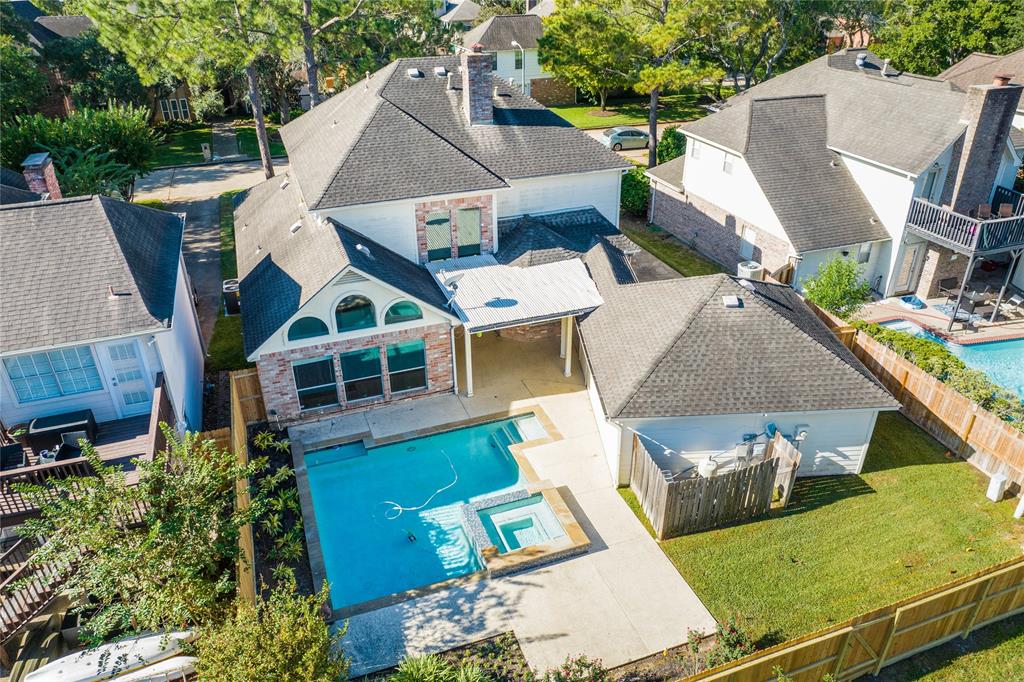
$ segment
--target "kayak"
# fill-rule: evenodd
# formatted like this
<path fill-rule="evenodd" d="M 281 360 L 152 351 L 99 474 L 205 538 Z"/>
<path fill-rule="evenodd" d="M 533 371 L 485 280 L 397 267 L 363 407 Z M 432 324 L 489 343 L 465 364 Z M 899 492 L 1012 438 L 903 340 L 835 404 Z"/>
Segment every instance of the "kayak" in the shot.
<path fill-rule="evenodd" d="M 117 678 L 126 673 L 140 670 L 153 664 L 179 655 L 183 644 L 191 641 L 195 636 L 187 630 L 178 632 L 149 634 L 128 638 L 65 656 L 38 669 L 26 676 L 26 682 L 95 682 Z"/>

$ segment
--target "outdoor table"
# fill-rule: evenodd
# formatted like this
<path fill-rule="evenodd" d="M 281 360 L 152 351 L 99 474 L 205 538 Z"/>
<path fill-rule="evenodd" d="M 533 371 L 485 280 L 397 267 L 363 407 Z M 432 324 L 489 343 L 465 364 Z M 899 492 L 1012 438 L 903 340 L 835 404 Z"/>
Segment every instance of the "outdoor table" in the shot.
<path fill-rule="evenodd" d="M 79 431 L 85 431 L 90 442 L 95 442 L 96 438 L 97 428 L 93 414 L 90 409 L 86 409 L 35 419 L 30 422 L 26 437 L 31 448 L 37 454 L 45 449 L 54 450 L 62 441 L 62 434 L 66 432 Z"/>

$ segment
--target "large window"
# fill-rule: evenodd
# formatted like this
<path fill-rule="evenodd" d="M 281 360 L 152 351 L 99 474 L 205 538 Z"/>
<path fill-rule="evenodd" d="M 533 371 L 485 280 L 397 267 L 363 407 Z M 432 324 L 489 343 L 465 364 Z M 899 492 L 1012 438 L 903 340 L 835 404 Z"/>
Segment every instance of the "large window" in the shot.
<path fill-rule="evenodd" d="M 338 332 L 344 332 L 374 327 L 376 323 L 376 317 L 374 307 L 371 301 L 363 295 L 350 295 L 341 300 L 336 309 L 336 320 Z"/>
<path fill-rule="evenodd" d="M 515 60 L 514 67 L 517 71 L 523 68 L 523 53 L 519 50 L 515 50 Z"/>
<path fill-rule="evenodd" d="M 300 408 L 304 410 L 339 404 L 333 362 L 331 356 L 318 359 L 294 362 L 292 367 L 295 380 Z"/>
<path fill-rule="evenodd" d="M 466 208 L 456 210 L 456 222 L 458 238 L 458 256 L 480 255 L 481 251 L 480 243 L 481 239 L 481 210 L 477 208 Z"/>
<path fill-rule="evenodd" d="M 102 389 L 102 384 L 90 347 L 82 346 L 4 359 L 4 363 L 19 402 L 27 402 L 78 394 Z"/>
<path fill-rule="evenodd" d="M 440 260 L 450 258 L 452 249 L 451 220 L 450 211 L 432 211 L 427 215 L 425 227 L 427 246 L 427 256 L 429 261 Z"/>
<path fill-rule="evenodd" d="M 344 384 L 345 397 L 347 401 L 354 401 L 383 395 L 380 354 L 379 348 L 375 347 L 367 349 L 340 354 L 342 377 Z"/>
<path fill-rule="evenodd" d="M 387 345 L 387 355 L 389 375 L 389 381 L 392 393 L 420 389 L 427 387 L 425 345 L 422 340 Z"/>
<path fill-rule="evenodd" d="M 410 301 L 399 301 L 388 308 L 385 314 L 385 324 L 392 324 L 422 319 L 422 312 L 419 306 Z"/>
<path fill-rule="evenodd" d="M 295 321 L 289 328 L 287 336 L 289 341 L 293 341 L 316 337 L 328 334 L 328 327 L 321 319 L 313 317 L 304 317 Z"/>

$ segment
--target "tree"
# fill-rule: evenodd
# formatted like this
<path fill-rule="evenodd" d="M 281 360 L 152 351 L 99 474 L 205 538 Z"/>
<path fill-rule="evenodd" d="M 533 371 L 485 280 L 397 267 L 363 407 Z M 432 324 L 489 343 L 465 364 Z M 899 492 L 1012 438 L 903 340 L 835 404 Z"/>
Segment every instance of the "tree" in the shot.
<path fill-rule="evenodd" d="M 97 31 L 91 30 L 78 36 L 52 41 L 46 44 L 43 51 L 43 57 L 47 64 L 61 74 L 63 80 L 71 83 L 70 92 L 76 107 L 101 107 L 110 102 L 128 103 L 139 106 L 146 102 L 146 92 L 134 68 L 129 65 L 121 55 L 110 51 L 100 44 Z"/>
<path fill-rule="evenodd" d="M 568 5 L 544 19 L 544 33 L 538 42 L 540 61 L 545 70 L 598 99 L 601 111 L 605 111 L 608 92 L 613 88 L 628 86 L 631 81 L 630 67 L 631 63 L 630 55 L 636 51 L 631 34 L 607 15 L 587 5 Z"/>
<path fill-rule="evenodd" d="M 679 157 L 685 154 L 686 144 L 686 138 L 680 131 L 678 125 L 667 127 L 663 132 L 661 140 L 659 140 L 657 147 L 657 158 L 659 165 Z"/>
<path fill-rule="evenodd" d="M 83 442 L 83 454 L 97 476 L 49 480 L 46 485 L 14 484 L 17 491 L 41 511 L 39 517 L 27 521 L 17 530 L 24 537 L 45 537 L 49 540 L 30 557 L 31 564 L 73 566 L 65 586 L 80 602 L 89 602 L 99 610 L 83 627 L 83 635 L 95 644 L 112 634 L 210 624 L 220 620 L 235 594 L 236 563 L 240 558 L 238 543 L 240 527 L 253 522 L 266 509 L 263 485 L 253 493 L 248 509 L 234 508 L 235 483 L 251 477 L 268 466 L 265 457 L 241 466 L 233 454 L 189 432 L 180 440 L 168 426 L 161 425 L 169 446 L 150 461 L 135 459 L 137 484 L 129 485 L 121 468 L 102 462 L 90 444 Z M 263 478 L 272 486 L 289 472 Z"/>
<path fill-rule="evenodd" d="M 26 46 L 17 42 L 11 35 L 0 35 L 0 116 L 5 122 L 17 115 L 31 111 L 40 101 L 46 82 L 46 75 L 39 70 L 34 53 Z"/>
<path fill-rule="evenodd" d="M 902 0 L 887 3 L 882 15 L 881 24 L 873 38 L 872 48 L 880 55 L 891 59 L 896 67 L 923 75 L 934 76 L 975 51 L 999 54 L 1005 54 L 1024 47 L 1024 4 L 1017 0 Z"/>
<path fill-rule="evenodd" d="M 338 22 L 347 22 L 359 12 L 364 0 L 355 0 L 351 6 L 341 7 L 348 4 L 335 1 L 317 3 L 320 9 L 319 16 L 314 14 L 312 0 L 302 0 L 302 10 L 300 24 L 302 36 L 303 58 L 307 83 L 310 94 L 310 108 L 317 106 L 322 100 L 319 88 L 319 64 L 316 57 L 315 42 L 315 37 L 324 30 Z M 323 16 L 325 12 L 331 15 L 324 20 Z M 320 23 L 319 28 L 314 28 L 314 22 Z M 342 18 L 341 14 L 347 12 L 347 16 Z M 284 122 L 284 115 L 282 111 L 282 122 Z"/>
<path fill-rule="evenodd" d="M 219 90 L 211 88 L 202 88 L 198 87 L 192 91 L 189 100 L 192 115 L 200 122 L 209 122 L 211 119 L 220 117 L 225 114 L 225 108 L 223 95 Z"/>
<path fill-rule="evenodd" d="M 130 186 L 134 179 L 134 172 L 127 165 L 114 160 L 112 151 L 100 151 L 98 146 L 82 150 L 72 147 L 50 149 L 63 197 L 97 194 L 125 199 L 122 188 Z"/>
<path fill-rule="evenodd" d="M 268 597 L 258 596 L 255 605 L 240 598 L 235 601 L 233 616 L 219 623 L 200 629 L 196 647 L 196 669 L 200 679 L 212 682 L 240 682 L 250 680 L 277 680 L 283 682 L 328 682 L 347 678 L 348 662 L 338 646 L 344 630 L 332 632 L 322 618 L 322 609 L 330 597 L 326 583 L 318 594 L 310 596 L 297 595 L 294 581 L 286 582 L 272 591 Z"/>
<path fill-rule="evenodd" d="M 282 43 L 298 34 L 297 7 L 292 0 L 190 0 L 186 3 L 175 0 L 82 0 L 86 12 L 99 26 L 101 42 L 108 47 L 123 52 L 129 63 L 136 67 L 144 83 L 154 83 L 165 71 L 197 83 L 205 83 L 211 67 L 230 67 L 244 70 L 255 123 L 262 164 L 266 178 L 273 177 L 274 172 L 255 62 L 258 57 L 272 50 L 279 50 Z"/>
<path fill-rule="evenodd" d="M 865 304 L 871 300 L 871 291 L 869 283 L 862 278 L 861 267 L 852 259 L 834 256 L 819 266 L 816 275 L 806 278 L 803 282 L 804 296 L 823 309 L 840 317 L 846 319 L 853 315 Z"/>

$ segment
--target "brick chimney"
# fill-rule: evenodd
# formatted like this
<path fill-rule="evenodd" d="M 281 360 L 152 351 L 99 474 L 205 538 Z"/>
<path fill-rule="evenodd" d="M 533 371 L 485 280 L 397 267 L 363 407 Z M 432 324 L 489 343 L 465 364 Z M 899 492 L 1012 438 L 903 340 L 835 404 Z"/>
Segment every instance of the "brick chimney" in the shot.
<path fill-rule="evenodd" d="M 462 91 L 463 108 L 471 125 L 488 124 L 493 122 L 493 106 L 491 76 L 491 55 L 483 52 L 483 45 L 474 42 L 468 51 L 461 51 Z"/>
<path fill-rule="evenodd" d="M 977 209 L 979 205 L 988 203 L 993 191 L 1008 134 L 1024 85 L 974 85 L 968 90 L 960 121 L 967 125 L 961 151 L 952 200 L 952 209 L 960 213 L 967 214 Z"/>
<path fill-rule="evenodd" d="M 51 157 L 46 151 L 29 155 L 23 162 L 23 174 L 30 190 L 52 200 L 57 200 L 63 197 L 55 173 Z"/>

